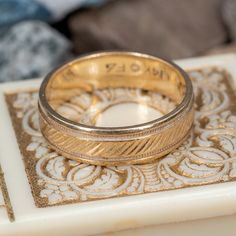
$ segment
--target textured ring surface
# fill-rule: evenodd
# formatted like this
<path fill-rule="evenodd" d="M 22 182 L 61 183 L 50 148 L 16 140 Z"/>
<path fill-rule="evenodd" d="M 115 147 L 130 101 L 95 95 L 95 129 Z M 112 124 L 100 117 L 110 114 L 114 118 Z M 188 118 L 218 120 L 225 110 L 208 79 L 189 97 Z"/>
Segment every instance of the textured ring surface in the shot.
<path fill-rule="evenodd" d="M 99 53 L 79 58 L 64 65 L 49 74 L 42 83 L 39 93 L 39 115 L 41 132 L 52 148 L 66 157 L 87 163 L 99 165 L 111 165 L 138 164 L 150 162 L 167 154 L 180 145 L 188 135 L 192 127 L 194 111 L 193 106 L 194 96 L 191 81 L 183 70 L 174 64 L 161 59 L 139 53 L 119 52 Z M 96 120 L 100 113 L 104 111 L 113 104 L 118 104 L 124 102 L 125 98 L 132 102 L 143 104 L 155 108 L 158 100 L 163 101 L 163 110 L 170 100 L 174 105 L 172 110 L 166 109 L 163 116 L 144 123 L 118 127 L 103 127 L 96 125 Z"/>

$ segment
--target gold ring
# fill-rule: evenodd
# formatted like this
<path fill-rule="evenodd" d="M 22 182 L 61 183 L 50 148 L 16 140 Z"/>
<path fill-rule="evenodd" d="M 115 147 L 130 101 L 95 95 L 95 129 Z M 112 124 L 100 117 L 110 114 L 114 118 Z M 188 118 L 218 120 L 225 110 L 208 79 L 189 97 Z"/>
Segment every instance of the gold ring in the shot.
<path fill-rule="evenodd" d="M 192 84 L 187 74 L 176 65 L 162 59 L 138 53 L 126 52 L 105 52 L 90 55 L 76 59 L 60 67 L 49 74 L 42 83 L 39 92 L 39 116 L 41 132 L 51 148 L 67 158 L 96 165 L 111 165 L 138 164 L 150 162 L 167 154 L 180 145 L 188 135 L 192 127 L 194 111 L 193 106 L 194 98 Z"/>

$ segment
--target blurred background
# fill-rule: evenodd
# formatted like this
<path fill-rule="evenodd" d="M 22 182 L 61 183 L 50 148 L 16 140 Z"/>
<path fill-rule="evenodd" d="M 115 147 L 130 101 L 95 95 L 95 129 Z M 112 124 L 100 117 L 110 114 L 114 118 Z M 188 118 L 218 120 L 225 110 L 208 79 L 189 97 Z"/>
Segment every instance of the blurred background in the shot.
<path fill-rule="evenodd" d="M 197 56 L 230 52 L 236 52 L 236 0 L 118 0 L 0 0 L 0 82 L 34 78 L 43 76 L 61 63 L 85 53 L 102 50 L 125 50 L 141 52 L 173 60 Z"/>

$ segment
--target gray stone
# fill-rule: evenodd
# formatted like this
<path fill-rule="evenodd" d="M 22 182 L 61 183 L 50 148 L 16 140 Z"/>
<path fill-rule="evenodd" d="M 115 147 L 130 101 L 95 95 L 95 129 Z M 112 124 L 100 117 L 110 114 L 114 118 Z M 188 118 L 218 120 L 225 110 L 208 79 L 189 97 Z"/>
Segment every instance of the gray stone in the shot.
<path fill-rule="evenodd" d="M 221 54 L 230 53 L 235 53 L 236 55 L 236 42 L 233 43 L 227 44 L 226 44 L 213 49 L 212 49 L 205 54 L 209 55 Z"/>
<path fill-rule="evenodd" d="M 207 50 L 223 43 L 227 40 L 227 34 L 221 14 L 221 0 L 171 0 L 167 1 L 163 0 L 120 0 L 109 3 L 98 9 L 94 9 L 76 13 L 72 15 L 69 21 L 69 25 L 74 43 L 76 52 L 80 53 L 84 52 L 100 50 L 120 49 L 138 51 L 172 59 L 187 57 L 201 54 Z"/>
<path fill-rule="evenodd" d="M 225 21 L 225 23 L 229 31 L 230 37 L 231 40 L 236 41 L 236 1 L 234 0 L 225 0 L 224 2 L 223 0 L 223 5 L 222 12 L 223 18 Z"/>
<path fill-rule="evenodd" d="M 44 76 L 52 69 L 71 57 L 70 49 L 71 47 L 69 41 L 56 31 L 46 24 L 38 21 L 29 21 L 20 23 L 12 27 L 4 37 L 0 41 L 0 81 L 4 82 L 13 80 L 17 80 L 33 78 Z"/>

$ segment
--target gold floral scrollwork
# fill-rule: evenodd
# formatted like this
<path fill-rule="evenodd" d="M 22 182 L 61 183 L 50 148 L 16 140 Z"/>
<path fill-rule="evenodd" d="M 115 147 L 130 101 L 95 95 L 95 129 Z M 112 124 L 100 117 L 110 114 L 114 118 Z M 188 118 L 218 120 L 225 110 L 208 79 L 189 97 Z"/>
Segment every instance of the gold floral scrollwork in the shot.
<path fill-rule="evenodd" d="M 5 209 L 9 219 L 12 223 L 15 219 L 15 218 L 12 206 L 10 200 L 5 181 L 3 172 L 1 166 L 0 167 L 0 210 L 1 208 Z"/>

